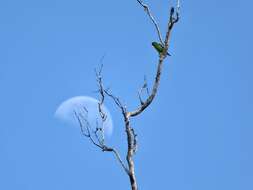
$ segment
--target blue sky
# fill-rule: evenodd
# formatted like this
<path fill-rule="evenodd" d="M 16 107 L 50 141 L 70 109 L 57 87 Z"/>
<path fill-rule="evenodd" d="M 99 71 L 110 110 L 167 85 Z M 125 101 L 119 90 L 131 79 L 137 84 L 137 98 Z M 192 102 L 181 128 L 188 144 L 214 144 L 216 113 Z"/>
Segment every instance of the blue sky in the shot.
<path fill-rule="evenodd" d="M 135 1 L 112 1 L 50 0 L 39 1 L 23 0 L 0 1 L 0 84 L 1 88 L 0 109 L 0 189 L 11 190 L 19 189 L 23 190 L 118 189 L 125 190 L 129 189 L 129 180 L 111 154 L 99 151 L 80 135 L 80 131 L 76 128 L 64 125 L 53 117 L 56 109 L 61 102 L 73 96 L 82 95 L 97 97 L 93 92 L 97 88 L 93 69 L 98 65 L 101 57 L 106 53 L 104 73 L 105 84 L 128 105 L 130 111 L 138 105 L 137 92 L 145 73 L 151 85 L 157 62 L 157 55 L 150 43 L 158 39 L 153 27 L 145 14 Z M 139 140 L 139 152 L 135 158 L 138 182 L 140 189 L 207 190 L 249 190 L 253 189 L 253 156 L 252 145 L 253 124 L 252 115 L 253 111 L 252 38 L 252 2 L 248 0 L 240 1 L 182 1 L 182 18 L 173 32 L 170 51 L 173 56 L 167 59 L 165 63 L 159 93 L 152 105 L 138 118 L 132 120 L 133 126 L 137 131 Z M 122 119 L 116 108 L 110 102 L 106 102 L 114 120 L 114 133 L 109 143 L 122 150 L 123 155 L 126 146 Z M 168 1 L 163 0 L 149 1 L 150 6 L 160 25 L 162 31 L 165 31 L 168 12 Z"/>

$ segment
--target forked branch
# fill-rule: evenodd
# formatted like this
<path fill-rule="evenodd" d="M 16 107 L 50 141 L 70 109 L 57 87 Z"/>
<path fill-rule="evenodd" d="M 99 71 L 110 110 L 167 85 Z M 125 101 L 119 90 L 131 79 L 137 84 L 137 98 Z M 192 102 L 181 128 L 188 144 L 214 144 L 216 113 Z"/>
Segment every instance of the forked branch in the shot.
<path fill-rule="evenodd" d="M 97 119 L 96 125 L 94 130 L 94 126 L 91 126 L 91 124 L 87 118 L 88 118 L 89 111 L 84 107 L 80 110 L 75 110 L 74 113 L 77 120 L 79 124 L 81 130 L 81 134 L 85 137 L 89 139 L 92 143 L 93 144 L 104 152 L 112 152 L 128 176 L 129 174 L 129 169 L 124 163 L 119 153 L 116 149 L 106 145 L 105 140 L 104 129 L 104 125 L 107 119 L 107 116 L 103 109 L 103 106 L 105 97 L 105 93 L 108 94 L 106 90 L 105 90 L 103 86 L 101 73 L 102 71 L 102 67 L 104 66 L 101 66 L 99 70 L 100 71 L 96 71 L 96 74 L 98 85 L 99 90 L 98 91 L 100 95 L 100 100 L 98 103 L 98 107 L 99 115 L 101 119 L 101 127 Z"/>
<path fill-rule="evenodd" d="M 127 171 L 131 184 L 132 190 L 137 190 L 137 184 L 135 174 L 135 169 L 134 165 L 133 156 L 136 152 L 137 150 L 137 136 L 133 129 L 130 125 L 130 121 L 128 115 L 127 117 L 127 113 L 128 113 L 126 108 L 120 100 L 119 98 L 112 94 L 109 90 L 104 88 L 103 82 L 101 74 L 101 69 L 100 72 L 96 72 L 97 74 L 96 73 L 98 83 L 99 91 L 102 97 L 106 97 L 104 96 L 106 95 L 113 100 L 117 107 L 120 109 L 123 116 L 125 125 L 125 129 L 127 136 L 127 152 L 126 159 L 128 167 L 128 173 Z M 123 163 L 122 160 L 121 163 Z"/>
<path fill-rule="evenodd" d="M 165 41 L 161 40 L 161 35 L 160 30 L 154 18 L 150 12 L 148 5 L 143 3 L 143 1 L 139 0 L 136 1 L 143 6 L 145 11 L 147 12 L 149 17 L 153 23 L 155 28 L 156 28 L 159 38 L 160 41 L 164 48 L 162 53 L 159 54 L 159 58 L 158 63 L 157 70 L 151 93 L 145 101 L 141 101 L 141 105 L 136 109 L 133 111 L 128 112 L 127 116 L 130 117 L 134 117 L 140 114 L 151 104 L 157 93 L 158 88 L 160 83 L 160 78 L 161 76 L 163 63 L 167 55 L 171 34 L 173 28 L 175 23 L 179 22 L 179 16 L 180 4 L 179 0 L 177 1 L 177 5 L 176 12 L 174 7 L 171 8 L 168 21 L 168 25 L 166 35 L 164 40 Z"/>

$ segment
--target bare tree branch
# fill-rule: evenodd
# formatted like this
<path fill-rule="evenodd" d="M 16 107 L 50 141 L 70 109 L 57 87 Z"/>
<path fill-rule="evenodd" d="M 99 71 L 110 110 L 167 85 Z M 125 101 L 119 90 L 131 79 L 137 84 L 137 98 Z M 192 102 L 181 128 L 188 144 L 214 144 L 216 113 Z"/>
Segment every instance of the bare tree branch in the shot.
<path fill-rule="evenodd" d="M 98 73 L 97 71 L 96 73 L 99 89 L 100 94 L 102 98 L 101 100 L 103 101 L 106 95 L 112 99 L 119 109 L 120 109 L 124 119 L 125 124 L 125 128 L 127 136 L 127 144 L 128 146 L 126 159 L 128 164 L 128 168 L 124 165 L 122 159 L 121 161 L 120 156 L 114 149 L 110 149 L 110 151 L 113 151 L 116 157 L 119 161 L 127 173 L 129 177 L 131 184 L 133 190 L 137 190 L 137 184 L 135 175 L 134 166 L 133 156 L 137 150 L 137 136 L 134 131 L 134 130 L 130 125 L 130 121 L 128 115 L 127 117 L 127 112 L 126 108 L 123 104 L 118 97 L 117 97 L 108 91 L 110 90 L 104 88 L 102 77 L 101 75 L 102 69 L 100 69 Z"/>
<path fill-rule="evenodd" d="M 127 166 L 124 163 L 118 151 L 114 148 L 110 147 L 105 144 L 104 127 L 104 123 L 106 122 L 107 116 L 103 109 L 103 107 L 105 96 L 109 94 L 110 93 L 106 91 L 103 86 L 101 73 L 102 71 L 103 65 L 98 69 L 100 70 L 95 70 L 97 80 L 98 84 L 98 91 L 100 95 L 100 100 L 98 103 L 98 107 L 99 115 L 101 119 L 102 123 L 100 127 L 97 119 L 96 122 L 96 126 L 95 130 L 93 130 L 91 125 L 87 119 L 88 111 L 84 106 L 82 110 L 74 110 L 74 113 L 77 120 L 79 124 L 81 130 L 81 134 L 90 140 L 93 144 L 104 152 L 112 152 L 128 176 L 129 174 L 129 170 Z M 114 98 L 118 105 L 121 106 L 121 107 L 123 111 L 123 107 L 119 99 L 110 94 L 110 96 Z"/>
<path fill-rule="evenodd" d="M 155 19 L 150 10 L 149 6 L 146 4 L 141 0 L 137 0 L 137 1 L 144 9 L 144 10 L 148 15 L 154 25 L 158 35 L 160 43 L 163 45 L 164 45 L 164 42 L 163 42 L 161 33 L 158 25 Z"/>
<path fill-rule="evenodd" d="M 158 63 L 157 70 L 154 83 L 152 88 L 152 92 L 150 96 L 144 102 L 142 101 L 140 106 L 135 110 L 130 112 L 128 112 L 127 116 L 129 117 L 133 117 L 138 115 L 142 113 L 152 102 L 157 93 L 158 88 L 160 83 L 160 78 L 162 71 L 162 67 L 165 57 L 166 59 L 168 49 L 169 47 L 169 41 L 174 24 L 178 22 L 179 20 L 179 8 L 180 10 L 179 0 L 177 1 L 177 5 L 176 14 L 173 6 L 172 9 L 171 7 L 169 17 L 168 26 L 165 39 L 163 45 L 164 43 L 164 48 L 162 53 L 160 55 L 159 53 L 159 58 Z M 137 0 L 138 2 L 139 3 L 144 6 L 148 6 L 142 3 L 144 2 Z M 155 27 L 156 27 L 160 28 L 154 22 Z"/>
<path fill-rule="evenodd" d="M 138 92 L 138 97 L 141 105 L 145 104 L 144 103 L 141 96 L 142 96 L 143 91 L 145 91 L 148 96 L 149 96 L 149 91 L 147 82 L 146 77 L 145 75 L 144 78 L 144 83 Z"/>
<path fill-rule="evenodd" d="M 105 94 L 111 98 L 114 102 L 120 109 L 122 113 L 123 116 L 125 116 L 127 112 L 126 110 L 126 106 L 123 105 L 119 98 L 115 96 L 107 90 L 105 88 L 104 90 Z"/>
<path fill-rule="evenodd" d="M 103 86 L 101 73 L 103 68 L 103 64 L 102 63 L 98 71 L 95 69 L 96 76 L 98 87 L 98 91 L 100 94 L 100 100 L 98 104 L 98 107 L 101 119 L 104 121 L 106 120 L 106 115 L 103 111 L 102 109 L 102 105 L 104 102 L 105 95 L 104 94 L 104 88 Z"/>
<path fill-rule="evenodd" d="M 120 164 L 124 170 L 127 174 L 128 176 L 129 174 L 129 170 L 122 160 L 118 151 L 114 148 L 110 147 L 105 144 L 104 145 L 104 140 L 100 140 L 102 139 L 99 137 L 97 132 L 100 130 L 97 127 L 95 131 L 93 131 L 94 135 L 94 137 L 91 132 L 92 129 L 89 122 L 82 114 L 83 113 L 77 113 L 77 111 L 74 111 L 74 113 L 79 123 L 80 128 L 81 130 L 81 134 L 89 139 L 92 143 L 93 144 L 104 152 L 113 152 L 113 153 Z M 84 131 L 86 130 L 87 132 Z"/>

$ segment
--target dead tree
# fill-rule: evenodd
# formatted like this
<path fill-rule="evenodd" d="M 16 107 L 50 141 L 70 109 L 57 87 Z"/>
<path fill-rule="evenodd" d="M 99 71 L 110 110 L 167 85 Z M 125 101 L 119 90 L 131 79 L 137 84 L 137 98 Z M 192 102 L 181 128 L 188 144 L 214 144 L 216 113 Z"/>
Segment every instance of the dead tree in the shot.
<path fill-rule="evenodd" d="M 136 134 L 134 129 L 131 125 L 130 118 L 135 117 L 141 114 L 146 108 L 150 106 L 156 95 L 159 87 L 162 70 L 163 63 L 167 55 L 170 43 L 171 34 L 174 26 L 179 20 L 179 13 L 180 7 L 179 0 L 177 0 L 177 4 L 176 8 L 172 7 L 170 9 L 165 38 L 163 39 L 160 29 L 148 5 L 141 0 L 137 0 L 137 3 L 144 9 L 155 28 L 159 41 L 163 48 L 163 51 L 159 53 L 158 58 L 158 62 L 156 74 L 154 78 L 154 82 L 150 93 L 149 91 L 147 83 L 145 78 L 143 85 L 138 92 L 139 102 L 140 100 L 140 105 L 134 110 L 129 111 L 126 105 L 123 104 L 119 98 L 111 93 L 109 89 L 105 88 L 103 83 L 102 72 L 103 65 L 97 70 L 95 70 L 98 87 L 98 91 L 100 98 L 98 105 L 98 109 L 100 118 L 102 120 L 102 124 L 99 125 L 97 121 L 97 127 L 92 127 L 88 120 L 86 116 L 89 112 L 84 106 L 83 110 L 75 111 L 75 115 L 79 123 L 81 130 L 82 135 L 90 140 L 93 144 L 104 152 L 112 152 L 122 167 L 129 178 L 132 190 L 138 190 L 137 182 L 135 172 L 135 167 L 133 158 L 137 150 L 137 141 Z M 104 100 L 107 97 L 111 98 L 119 109 L 122 114 L 124 120 L 127 143 L 126 164 L 121 157 L 118 151 L 113 147 L 109 146 L 105 143 L 104 126 L 107 116 L 103 109 Z M 146 91 L 148 96 L 144 101 L 141 96 L 141 94 Z"/>

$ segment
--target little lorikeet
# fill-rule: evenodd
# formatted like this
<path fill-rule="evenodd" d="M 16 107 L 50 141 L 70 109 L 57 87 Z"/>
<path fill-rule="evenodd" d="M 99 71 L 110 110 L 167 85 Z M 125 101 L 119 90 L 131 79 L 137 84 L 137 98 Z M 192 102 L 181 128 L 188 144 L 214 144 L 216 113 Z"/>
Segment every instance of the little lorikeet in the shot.
<path fill-rule="evenodd" d="M 161 54 L 162 53 L 164 49 L 163 45 L 157 42 L 152 42 L 152 46 L 156 49 L 159 54 Z M 170 56 L 172 56 L 168 53 L 167 51 L 167 55 Z"/>

